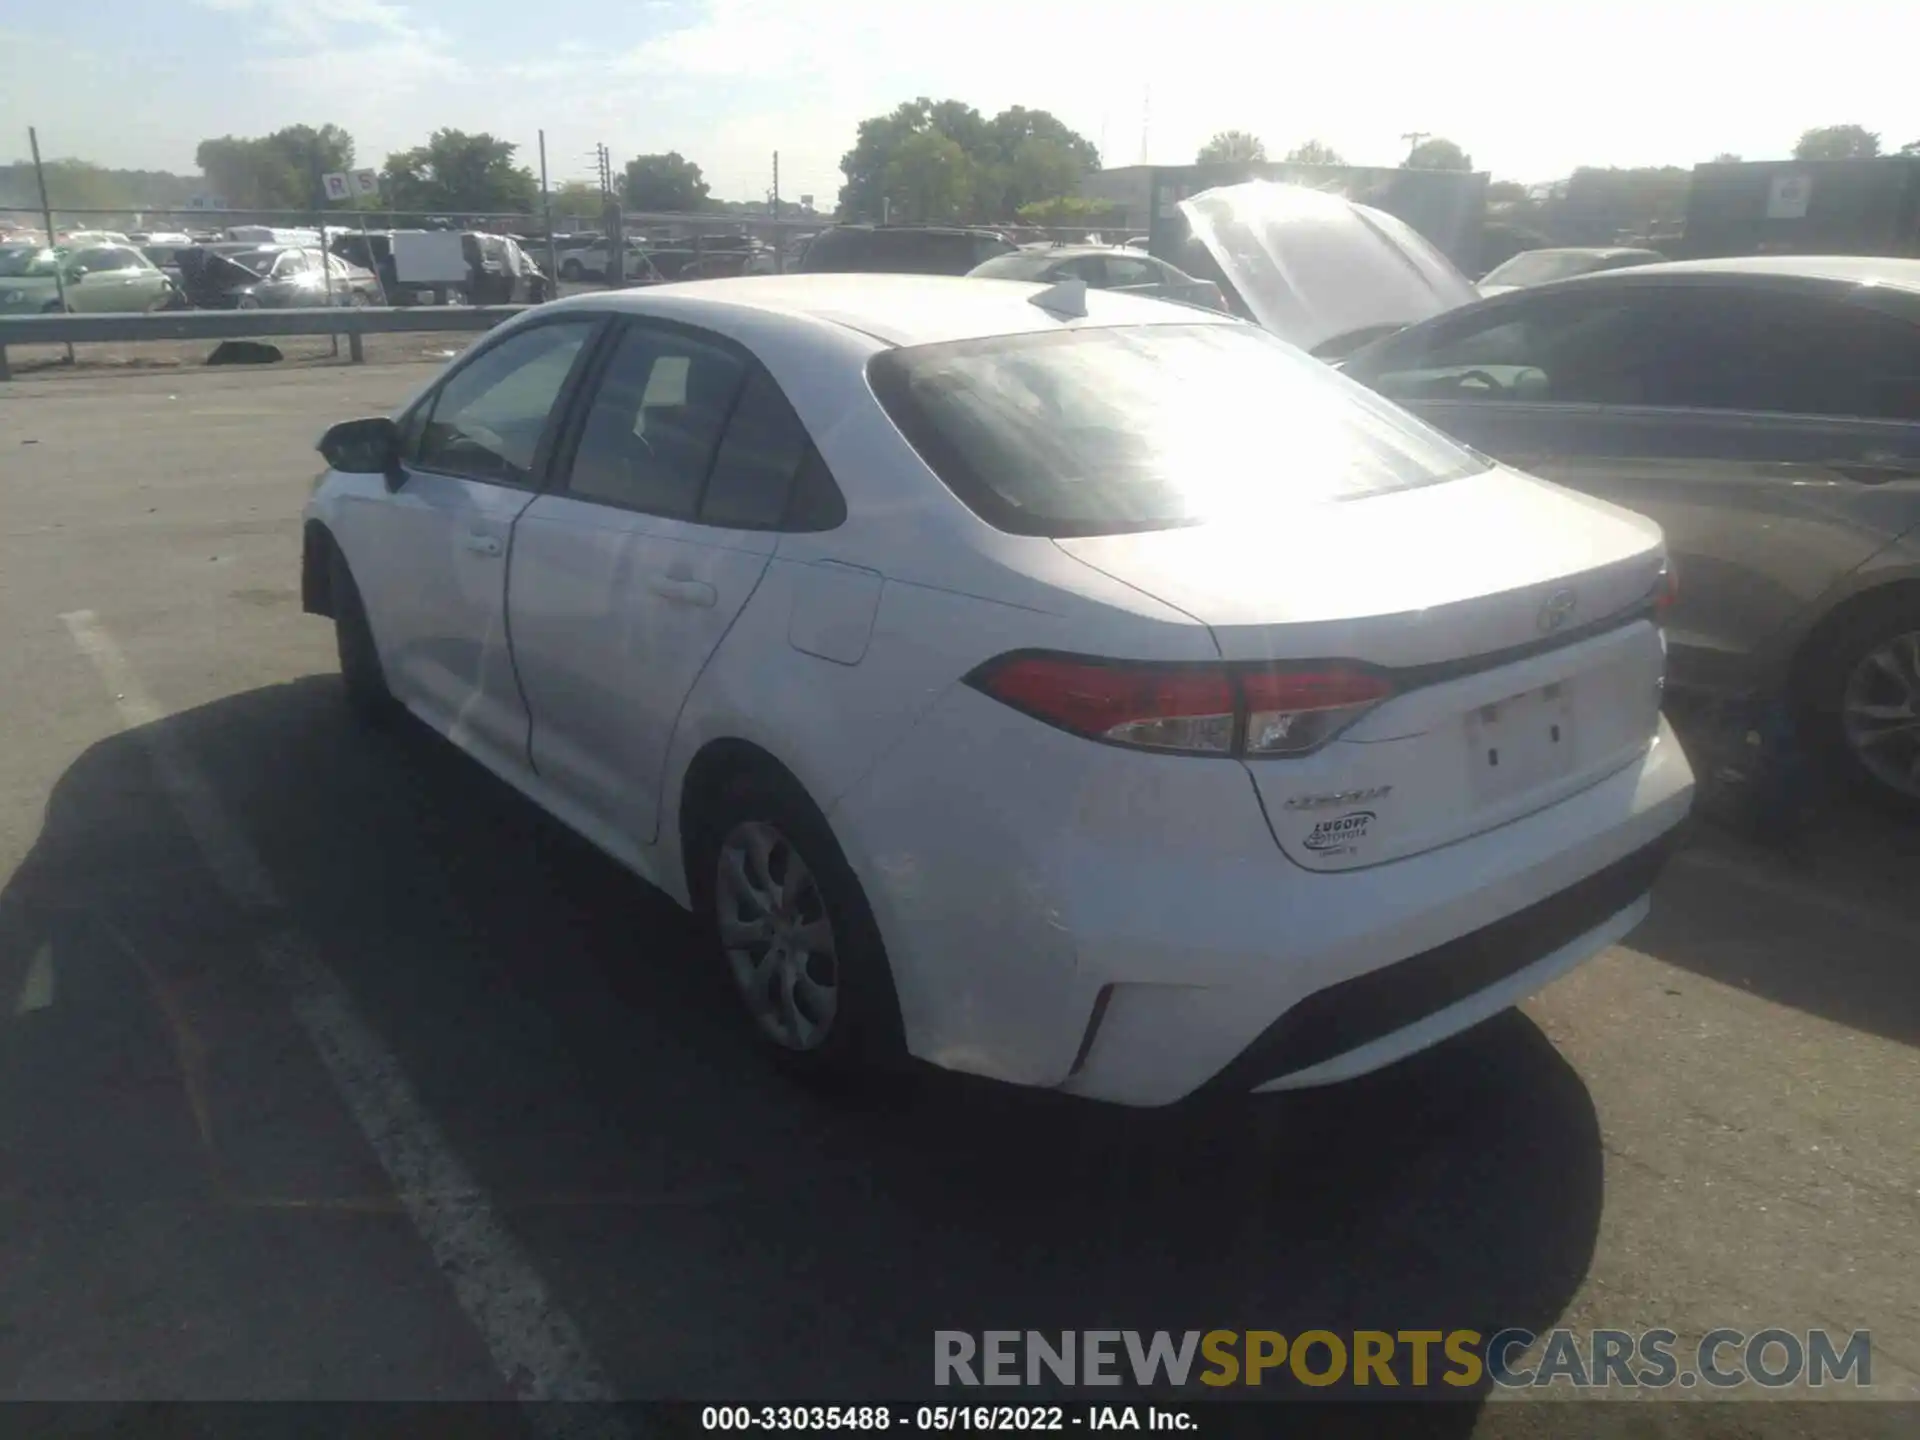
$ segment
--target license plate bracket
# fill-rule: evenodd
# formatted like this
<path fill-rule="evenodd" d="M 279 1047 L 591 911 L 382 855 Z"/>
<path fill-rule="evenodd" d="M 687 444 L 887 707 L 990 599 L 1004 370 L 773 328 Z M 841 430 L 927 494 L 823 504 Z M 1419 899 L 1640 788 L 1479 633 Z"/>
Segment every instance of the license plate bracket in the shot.
<path fill-rule="evenodd" d="M 1572 770 L 1575 753 L 1574 708 L 1571 684 L 1563 681 L 1479 707 L 1467 716 L 1466 727 L 1469 772 L 1476 801 L 1482 805 L 1495 804 L 1566 776 Z"/>

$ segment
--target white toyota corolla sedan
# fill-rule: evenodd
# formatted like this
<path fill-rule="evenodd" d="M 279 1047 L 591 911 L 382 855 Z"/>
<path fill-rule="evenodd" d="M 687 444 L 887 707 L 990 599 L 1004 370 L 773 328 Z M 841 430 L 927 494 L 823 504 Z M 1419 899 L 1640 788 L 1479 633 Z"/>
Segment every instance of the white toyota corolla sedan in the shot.
<path fill-rule="evenodd" d="M 768 1049 L 802 1069 L 841 1069 L 911 1054 L 936 1065 L 1136 1105 L 1330 1082 L 1378 1068 L 1512 1005 L 1631 929 L 1692 795 L 1690 767 L 1660 715 L 1667 585 L 1661 534 L 1648 520 L 1490 463 L 1254 326 L 1200 310 L 1080 287 L 920 277 L 810 275 L 712 281 L 564 300 L 526 313 L 480 340 L 396 416 L 337 425 L 320 444 L 330 466 L 305 512 L 304 605 L 334 621 L 347 696 L 370 719 L 403 707 L 702 919 Z"/>

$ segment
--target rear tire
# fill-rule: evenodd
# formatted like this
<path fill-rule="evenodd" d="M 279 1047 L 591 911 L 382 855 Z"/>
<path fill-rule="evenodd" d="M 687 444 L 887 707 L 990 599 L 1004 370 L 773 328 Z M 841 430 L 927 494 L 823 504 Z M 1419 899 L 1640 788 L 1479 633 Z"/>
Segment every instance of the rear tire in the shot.
<path fill-rule="evenodd" d="M 1881 600 L 1867 602 L 1815 641 L 1800 680 L 1801 713 L 1808 738 L 1839 775 L 1865 796 L 1887 808 L 1920 816 L 1920 589 L 1902 588 Z"/>
<path fill-rule="evenodd" d="M 570 259 L 562 263 L 560 270 L 560 275 L 562 279 L 572 282 L 579 282 L 584 276 L 584 269 L 580 262 Z"/>
<path fill-rule="evenodd" d="M 329 547 L 329 596 L 335 620 L 337 650 L 347 707 L 359 722 L 378 729 L 390 723 L 399 708 L 389 689 L 359 591 L 346 562 L 336 546 Z"/>
<path fill-rule="evenodd" d="M 769 767 L 743 769 L 728 777 L 695 828 L 689 859 L 692 900 L 706 939 L 763 1053 L 779 1066 L 800 1079 L 826 1081 L 895 1068 L 905 1057 L 898 1006 L 888 958 L 863 890 L 819 810 L 791 779 Z"/>

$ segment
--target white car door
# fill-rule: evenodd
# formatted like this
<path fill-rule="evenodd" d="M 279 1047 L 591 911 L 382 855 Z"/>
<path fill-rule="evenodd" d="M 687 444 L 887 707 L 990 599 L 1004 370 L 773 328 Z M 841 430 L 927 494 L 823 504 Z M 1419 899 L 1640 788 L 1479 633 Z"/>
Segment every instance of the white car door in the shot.
<path fill-rule="evenodd" d="M 401 484 L 378 503 L 352 506 L 339 539 L 362 595 L 390 689 L 415 713 L 495 769 L 525 770 L 528 715 L 514 676 L 505 623 L 506 576 L 513 521 L 533 498 L 558 428 L 554 413 L 600 322 L 599 317 L 574 317 L 517 328 L 470 355 L 408 413 Z"/>
<path fill-rule="evenodd" d="M 519 671 L 532 716 L 531 756 L 538 775 L 586 819 L 639 846 L 655 840 L 665 757 L 683 701 L 767 568 L 795 480 L 810 449 L 804 429 L 771 379 L 741 348 L 701 331 L 636 320 L 619 336 L 576 437 L 555 463 L 555 482 L 517 521 L 508 609 Z"/>

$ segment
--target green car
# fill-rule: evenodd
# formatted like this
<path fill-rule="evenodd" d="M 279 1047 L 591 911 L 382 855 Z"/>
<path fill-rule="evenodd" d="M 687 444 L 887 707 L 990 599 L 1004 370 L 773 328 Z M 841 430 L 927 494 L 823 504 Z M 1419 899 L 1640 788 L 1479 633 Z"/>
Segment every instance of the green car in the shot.
<path fill-rule="evenodd" d="M 60 284 L 64 282 L 66 310 L 81 313 L 154 311 L 165 306 L 173 290 L 170 280 L 151 261 L 131 246 L 100 245 L 68 250 L 28 245 L 0 247 L 0 316 L 60 312 Z"/>

